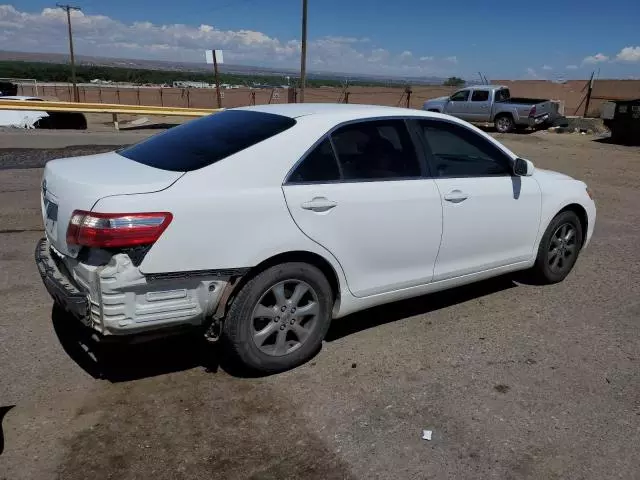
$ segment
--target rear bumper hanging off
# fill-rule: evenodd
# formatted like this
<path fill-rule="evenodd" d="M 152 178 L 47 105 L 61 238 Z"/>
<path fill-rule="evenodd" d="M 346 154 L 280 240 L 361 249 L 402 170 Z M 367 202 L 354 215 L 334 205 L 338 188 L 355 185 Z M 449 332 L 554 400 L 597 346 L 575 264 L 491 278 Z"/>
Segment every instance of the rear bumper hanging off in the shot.
<path fill-rule="evenodd" d="M 231 277 L 224 272 L 198 272 L 197 276 L 184 272 L 180 274 L 168 275 L 145 276 L 125 253 L 114 254 L 106 265 L 89 265 L 67 257 L 57 258 L 47 239 L 43 238 L 38 242 L 35 254 L 35 260 L 46 288 L 56 303 L 93 330 L 104 336 L 126 336 L 144 333 L 152 333 L 177 327 L 202 326 L 215 313 Z"/>

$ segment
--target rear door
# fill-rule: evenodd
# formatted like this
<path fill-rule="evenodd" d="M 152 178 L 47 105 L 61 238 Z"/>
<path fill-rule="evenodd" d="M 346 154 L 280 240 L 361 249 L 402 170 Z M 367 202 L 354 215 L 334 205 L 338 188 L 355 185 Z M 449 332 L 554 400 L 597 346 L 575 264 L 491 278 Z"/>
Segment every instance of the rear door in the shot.
<path fill-rule="evenodd" d="M 426 178 L 423 152 L 418 152 L 404 121 L 400 118 L 350 123 L 340 127 L 317 143 L 306 155 L 290 175 L 283 188 L 288 207 L 295 222 L 306 235 L 331 252 L 343 267 L 349 288 L 355 296 L 362 297 L 428 283 L 432 280 L 435 261 L 440 243 L 442 220 L 442 205 L 434 179 Z"/>
<path fill-rule="evenodd" d="M 472 90 L 469 104 L 469 108 L 467 116 L 467 120 L 473 122 L 486 122 L 490 121 L 491 113 L 491 109 L 490 90 L 485 88 L 477 88 Z"/>
<path fill-rule="evenodd" d="M 468 120 L 468 113 L 470 90 L 460 90 L 452 95 L 447 103 L 445 113 L 455 116 L 464 120 Z"/>
<path fill-rule="evenodd" d="M 472 129 L 456 123 L 437 120 L 420 121 L 422 135 L 426 143 L 429 163 L 442 199 L 443 209 L 443 225 L 442 240 L 434 272 L 434 281 L 457 277 L 530 260 L 534 254 L 534 246 L 540 222 L 541 194 L 538 184 L 532 177 L 513 177 L 510 157 L 490 141 Z"/>

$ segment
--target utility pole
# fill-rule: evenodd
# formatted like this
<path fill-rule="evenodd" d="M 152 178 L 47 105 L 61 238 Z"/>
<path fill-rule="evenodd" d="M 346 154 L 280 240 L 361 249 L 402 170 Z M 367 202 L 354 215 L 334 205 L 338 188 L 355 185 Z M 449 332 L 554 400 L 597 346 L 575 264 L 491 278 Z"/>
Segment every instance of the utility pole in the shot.
<path fill-rule="evenodd" d="M 302 29 L 301 52 L 301 62 L 300 85 L 300 103 L 304 103 L 305 99 L 304 100 L 306 77 L 306 58 L 307 36 L 307 0 L 302 0 Z"/>
<path fill-rule="evenodd" d="M 75 102 L 79 102 L 79 94 L 76 81 L 75 62 L 73 46 L 73 41 L 71 23 L 71 16 L 70 11 L 75 10 L 80 11 L 82 8 L 66 4 L 66 5 L 57 3 L 56 6 L 66 11 L 68 27 L 69 43 L 70 54 L 71 74 L 72 81 L 73 87 L 73 96 Z"/>
<path fill-rule="evenodd" d="M 220 87 L 219 76 L 218 65 L 217 60 L 216 51 L 217 50 L 213 49 L 213 58 L 214 70 L 214 74 L 216 89 L 217 102 L 218 108 L 222 108 L 222 104 Z"/>

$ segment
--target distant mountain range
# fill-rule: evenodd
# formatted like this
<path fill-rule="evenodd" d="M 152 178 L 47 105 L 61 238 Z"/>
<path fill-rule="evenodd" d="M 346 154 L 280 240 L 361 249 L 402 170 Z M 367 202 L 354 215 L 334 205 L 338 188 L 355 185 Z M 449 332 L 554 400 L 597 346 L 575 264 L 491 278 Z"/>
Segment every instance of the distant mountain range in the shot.
<path fill-rule="evenodd" d="M 191 71 L 195 72 L 210 71 L 212 67 L 204 63 L 186 62 L 178 62 L 155 60 L 111 58 L 80 55 L 76 55 L 76 64 L 81 65 L 86 65 L 170 71 Z M 437 77 L 412 77 L 347 74 L 338 72 L 329 72 L 311 71 L 307 74 L 309 78 L 322 79 L 362 81 L 390 82 L 396 84 L 403 81 L 409 84 L 442 85 L 444 78 Z M 68 54 L 46 53 L 18 52 L 0 50 L 0 60 L 10 61 L 42 62 L 59 64 L 68 62 Z M 224 64 L 220 66 L 220 71 L 224 73 L 243 75 L 252 75 L 287 76 L 296 77 L 300 73 L 294 69 L 280 69 L 265 67 Z"/>

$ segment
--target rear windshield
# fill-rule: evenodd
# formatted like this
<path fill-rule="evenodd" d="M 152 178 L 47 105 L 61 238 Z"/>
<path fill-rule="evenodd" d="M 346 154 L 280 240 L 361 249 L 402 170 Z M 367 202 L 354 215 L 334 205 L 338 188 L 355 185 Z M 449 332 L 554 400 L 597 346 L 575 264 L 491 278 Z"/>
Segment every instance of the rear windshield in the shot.
<path fill-rule="evenodd" d="M 495 92 L 495 102 L 502 102 L 506 101 L 510 99 L 510 93 L 509 89 L 503 88 L 504 89 L 500 89 Z"/>
<path fill-rule="evenodd" d="M 212 164 L 288 129 L 296 123 L 294 119 L 278 115 L 252 111 L 230 110 L 204 117 L 170 129 L 163 133 L 152 137 L 142 142 L 119 151 L 120 155 L 140 163 L 164 170 L 184 172 L 196 170 Z"/>

